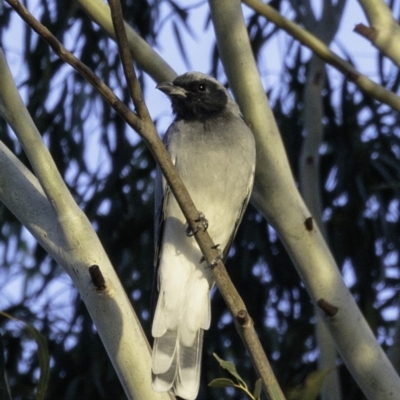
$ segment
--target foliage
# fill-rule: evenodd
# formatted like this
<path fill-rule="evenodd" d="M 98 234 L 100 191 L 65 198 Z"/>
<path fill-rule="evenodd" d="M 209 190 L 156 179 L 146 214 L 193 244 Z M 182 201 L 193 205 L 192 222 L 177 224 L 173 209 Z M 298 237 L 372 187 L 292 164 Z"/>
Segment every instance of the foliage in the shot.
<path fill-rule="evenodd" d="M 83 79 L 60 62 L 34 33 L 24 27 L 22 31 L 24 70 L 20 88 L 26 95 L 28 107 L 75 199 L 91 221 L 120 277 L 146 332 L 150 336 L 150 295 L 153 276 L 153 183 L 155 163 L 147 149 Z M 399 228 L 400 127 L 398 114 L 363 94 L 351 83 L 342 78 L 339 86 L 328 73 L 323 92 L 325 135 L 321 152 L 321 190 L 323 201 L 323 214 L 332 250 L 362 310 L 386 350 L 393 341 L 393 320 L 388 312 L 396 307 L 400 275 L 398 266 Z M 18 279 L 22 295 L 15 301 L 3 299 L 7 313 L 36 326 L 47 339 L 51 360 L 51 372 L 47 399 L 125 399 L 124 394 L 85 307 L 57 265 L 32 241 L 5 207 L 0 206 L 2 221 L 0 232 L 0 258 L 3 280 Z M 316 368 L 317 352 L 314 333 L 315 318 L 313 308 L 284 248 L 274 231 L 250 205 L 227 262 L 232 278 L 249 310 L 280 383 L 285 388 L 300 385 Z M 42 22 L 129 104 L 129 99 L 115 45 L 77 6 L 63 1 L 38 0 L 38 13 Z M 296 181 L 302 140 L 305 77 L 307 70 L 307 54 L 293 40 L 289 42 L 277 85 L 268 89 Z M 221 398 L 220 390 L 208 389 L 206 384 L 220 374 L 211 353 L 216 352 L 240 365 L 245 381 L 256 382 L 255 374 L 220 295 L 213 292 L 213 325 L 205 335 L 205 348 L 200 399 Z M 173 14 L 176 46 L 185 54 L 182 38 L 190 28 L 189 17 L 197 12 L 196 8 L 185 8 L 171 0 L 151 3 L 144 1 L 124 1 L 124 16 L 152 45 L 157 43 L 157 31 L 152 27 L 162 25 L 160 6 L 166 3 Z M 11 334 L 2 329 L 6 369 L 13 399 L 26 398 L 37 384 L 37 362 L 29 351 L 29 344 L 20 330 Z M 277 30 L 263 19 L 249 13 L 248 27 L 256 57 L 261 64 L 266 46 L 277 34 Z M 390 70 L 380 57 L 376 59 L 380 83 L 398 93 L 400 79 L 398 72 Z M 343 382 L 344 398 L 359 399 L 364 398 L 344 367 L 340 367 Z M 0 138 L 27 163 L 11 132 L 0 121 Z M 218 73 L 218 54 L 214 49 L 209 72 Z M 242 398 L 240 393 L 227 390 L 225 398 Z M 61 291 L 68 308 L 56 301 Z M 7 56 L 13 52 L 5 40 L 4 47 Z M 275 7 L 285 8 L 284 2 L 278 1 Z M 5 28 L 13 21 L 3 18 Z"/>
<path fill-rule="evenodd" d="M 255 400 L 259 400 L 261 395 L 262 389 L 262 383 L 261 379 L 258 379 L 255 384 L 254 392 L 252 394 L 249 390 L 248 386 L 238 373 L 236 369 L 235 364 L 231 362 L 225 361 L 220 358 L 214 353 L 214 356 L 217 360 L 221 368 L 226 370 L 235 378 L 234 382 L 232 379 L 224 378 L 217 378 L 210 382 L 209 385 L 211 387 L 218 388 L 222 388 L 233 387 L 238 389 L 242 391 L 247 394 L 250 399 Z"/>

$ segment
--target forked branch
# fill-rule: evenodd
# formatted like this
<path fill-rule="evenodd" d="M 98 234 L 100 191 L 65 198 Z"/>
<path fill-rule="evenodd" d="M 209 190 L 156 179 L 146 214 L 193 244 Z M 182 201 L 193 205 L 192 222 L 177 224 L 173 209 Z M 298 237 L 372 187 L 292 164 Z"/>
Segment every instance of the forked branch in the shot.
<path fill-rule="evenodd" d="M 49 45 L 57 55 L 71 66 L 93 85 L 129 126 L 137 131 L 149 147 L 157 161 L 186 218 L 191 229 L 195 232 L 197 224 L 198 212 L 172 163 L 169 155 L 160 139 L 148 113 L 136 76 L 133 69 L 129 51 L 125 51 L 126 47 L 126 36 L 120 7 L 117 0 L 110 1 L 115 29 L 130 90 L 138 115 L 129 110 L 112 91 L 98 76 L 72 54 L 52 35 L 50 31 L 34 18 L 24 6 L 16 0 L 6 0 L 33 30 L 37 32 Z M 248 316 L 245 321 L 252 321 L 243 302 L 230 279 L 223 263 L 220 260 L 213 270 L 216 283 L 222 295 L 236 322 L 236 326 L 251 356 L 257 372 L 262 380 L 265 391 L 271 400 L 284 399 L 283 394 L 276 380 L 252 323 L 240 324 L 242 314 Z M 212 240 L 206 231 L 199 230 L 195 237 L 206 261 L 210 264 L 217 258 L 218 252 Z"/>

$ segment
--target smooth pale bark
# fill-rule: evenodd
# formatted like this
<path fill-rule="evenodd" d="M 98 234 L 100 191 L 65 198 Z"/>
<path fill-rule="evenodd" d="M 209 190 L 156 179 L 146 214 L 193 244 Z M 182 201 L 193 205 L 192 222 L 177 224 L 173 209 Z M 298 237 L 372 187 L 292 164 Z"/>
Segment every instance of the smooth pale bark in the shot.
<path fill-rule="evenodd" d="M 372 44 L 393 61 L 398 66 L 400 66 L 400 27 L 398 22 L 394 19 L 390 9 L 384 1 L 380 0 L 358 0 L 365 13 L 370 24 L 370 27 L 366 27 L 361 24 L 356 26 L 355 31 L 370 40 Z M 400 337 L 400 323 L 398 319 L 395 330 L 394 342 L 388 353 L 389 357 L 397 371 L 400 372 L 400 347 L 399 343 Z M 400 302 L 397 306 L 400 307 Z"/>
<path fill-rule="evenodd" d="M 326 74 L 326 67 L 324 61 L 314 54 L 309 61 L 304 93 L 304 140 L 299 163 L 299 180 L 301 193 L 315 221 L 324 237 L 327 238 L 322 219 L 322 202 L 320 188 L 320 147 L 324 136 L 322 90 L 324 86 Z M 316 336 L 319 350 L 318 369 L 331 371 L 325 378 L 321 393 L 321 400 L 340 400 L 342 396 L 338 369 L 336 361 L 337 355 L 333 340 L 317 309 Z M 339 27 L 345 1 L 341 0 L 335 6 L 329 1 L 324 1 L 322 14 L 319 20 L 311 13 L 304 13 L 302 18 L 305 26 L 309 32 L 315 35 L 328 46 L 334 38 Z M 310 2 L 306 1 L 308 11 L 312 10 Z"/>
<path fill-rule="evenodd" d="M 2 143 L 0 149 L 0 199 L 31 233 L 50 255 L 62 266 L 72 279 L 84 301 L 127 395 L 128 399 L 171 399 L 170 395 L 154 393 L 151 388 L 150 370 L 151 366 L 150 348 L 139 321 L 123 288 L 89 221 L 73 200 L 61 178 L 32 120 L 19 95 L 3 54 L 0 49 L 0 115 L 6 119 L 23 144 L 37 176 L 40 177 L 40 183 Z M 107 287 L 103 290 L 96 290 L 89 273 L 89 268 L 93 265 L 99 265 Z"/>
<path fill-rule="evenodd" d="M 262 92 L 263 98 L 258 108 L 255 100 L 249 100 L 250 108 L 254 105 L 254 114 L 250 110 L 246 109 L 246 117 L 251 123 L 254 116 L 253 127 L 258 127 L 259 133 L 257 140 L 261 146 L 258 155 L 259 164 L 267 159 L 271 162 L 265 162 L 265 167 L 272 167 L 271 172 L 265 170 L 257 173 L 258 186 L 255 192 L 254 200 L 259 207 L 279 231 L 281 236 L 293 234 L 293 238 L 288 238 L 286 244 L 293 258 L 298 258 L 300 265 L 306 264 L 311 261 L 310 268 L 305 267 L 301 273 L 307 277 L 306 282 L 308 289 L 315 291 L 314 299 L 318 299 L 317 294 L 325 294 L 325 290 L 330 283 L 335 284 L 337 280 L 337 274 L 330 274 L 330 268 L 334 263 L 324 243 L 321 239 L 317 229 L 315 229 L 310 233 L 304 230 L 304 220 L 310 215 L 297 195 L 285 202 L 283 207 L 279 207 L 278 203 L 285 192 L 290 195 L 295 193 L 296 189 L 290 189 L 290 185 L 294 185 L 290 175 L 290 169 L 287 163 L 280 137 L 277 131 L 273 117 L 266 103 L 266 99 L 259 82 L 258 74 L 254 74 L 253 68 L 250 75 L 246 74 L 240 75 L 235 90 L 237 94 L 252 96 L 254 87 L 260 96 Z M 174 78 L 174 73 L 170 73 L 171 78 L 167 78 L 158 64 L 153 66 L 157 71 L 157 81 Z M 325 299 L 335 300 L 334 289 L 326 291 Z M 346 292 L 340 291 L 337 296 L 344 299 L 342 303 L 337 304 L 346 306 Z M 316 279 L 312 280 L 313 268 L 320 262 L 322 266 L 322 271 L 316 268 Z M 379 359 L 380 351 L 376 352 L 372 343 L 372 359 Z M 359 327 L 349 323 L 348 331 L 353 334 Z M 153 62 L 150 57 L 143 68 L 147 71 Z M 368 341 L 363 337 L 363 342 L 369 350 L 370 335 L 366 334 Z M 357 318 L 358 314 L 350 307 L 351 316 Z M 257 111 L 265 114 L 259 119 L 255 118 Z M 318 283 L 319 277 L 326 276 L 327 283 L 322 278 L 319 285 Z M 234 86 L 232 80 L 235 75 L 228 71 L 231 77 L 231 85 Z M 363 333 L 365 322 L 362 321 L 360 329 Z M 240 90 L 241 80 L 244 80 L 244 88 Z M 398 386 L 394 385 L 394 393 L 398 393 Z M 356 348 L 354 356 L 359 355 L 359 348 Z M 276 158 L 272 154 L 277 148 L 278 152 Z M 240 63 L 244 60 L 240 56 L 236 61 Z M 271 144 L 270 154 L 265 152 Z M 340 316 L 339 320 L 342 325 L 344 317 Z M 343 314 L 345 309 L 339 309 L 339 314 Z M 388 378 L 390 382 L 393 375 L 390 372 Z M 289 206 L 295 206 L 293 210 L 285 208 Z M 294 221 L 288 221 L 292 216 L 296 217 Z M 349 335 L 350 339 L 354 340 L 355 335 Z M 280 218 L 275 211 L 281 211 Z M 245 53 L 252 54 L 246 49 Z M 246 107 L 242 103 L 242 110 Z M 278 185 L 278 192 L 274 190 Z M 285 211 L 289 212 L 285 218 Z M 383 360 L 384 366 L 387 361 Z M 274 173 L 280 171 L 279 175 Z M 299 246 L 295 245 L 297 240 Z M 263 133 L 266 129 L 269 132 Z M 291 232 L 292 227 L 296 228 Z"/>
<path fill-rule="evenodd" d="M 161 56 L 148 45 L 148 43 L 139 36 L 132 27 L 125 23 L 125 28 L 127 33 L 129 46 L 133 57 L 139 68 L 145 71 L 157 82 L 167 81 L 171 81 L 175 78 L 177 74 Z M 88 15 L 95 22 L 111 37 L 115 40 L 115 35 L 109 6 L 101 0 L 76 0 L 80 6 Z"/>
<path fill-rule="evenodd" d="M 372 44 L 388 57 L 398 66 L 400 66 L 400 26 L 393 16 L 390 9 L 383 0 L 358 0 L 365 13 L 370 24 L 370 27 L 366 27 L 361 24 L 356 26 L 355 31 L 370 40 Z"/>
<path fill-rule="evenodd" d="M 248 37 L 239 0 L 209 0 L 216 34 L 219 52 L 233 92 L 247 121 L 252 128 L 256 138 L 257 148 L 257 162 L 256 179 L 252 201 L 276 230 L 290 255 L 315 305 L 319 302 L 326 313 L 321 312 L 328 328 L 344 361 L 366 396 L 370 399 L 393 399 L 393 393 L 400 393 L 400 380 L 378 343 L 343 281 L 333 258 L 317 226 L 306 222 L 310 214 L 294 183 L 282 141 L 260 81 Z M 331 309 L 329 305 L 336 307 Z"/>
<path fill-rule="evenodd" d="M 322 205 L 321 194 L 319 190 L 320 186 L 319 150 L 323 136 L 322 114 L 322 97 L 321 92 L 325 78 L 325 65 L 323 61 L 313 54 L 309 64 L 304 97 L 304 123 L 305 137 L 300 158 L 300 189 L 304 199 L 317 225 L 320 229 L 322 235 L 327 238 L 322 221 Z M 338 370 L 336 368 L 336 352 L 332 338 L 328 330 L 324 325 L 321 317 L 317 310 L 316 334 L 319 351 L 318 367 L 322 370 L 332 370 L 325 378 L 321 394 L 322 400 L 339 400 L 341 397 L 341 393 Z"/>
<path fill-rule="evenodd" d="M 374 82 L 365 75 L 362 74 L 351 65 L 345 61 L 332 51 L 318 38 L 295 23 L 287 19 L 280 14 L 271 6 L 259 0 L 243 0 L 243 2 L 256 11 L 263 15 L 279 27 L 284 30 L 295 39 L 299 41 L 341 73 L 350 81 L 356 85 L 362 90 L 373 98 L 387 104 L 394 109 L 400 111 L 400 97 L 394 93 L 380 85 Z"/>
<path fill-rule="evenodd" d="M 388 352 L 389 359 L 390 359 L 398 373 L 400 373 L 400 320 L 398 317 L 395 328 L 395 333 L 393 339 L 393 343 Z"/>

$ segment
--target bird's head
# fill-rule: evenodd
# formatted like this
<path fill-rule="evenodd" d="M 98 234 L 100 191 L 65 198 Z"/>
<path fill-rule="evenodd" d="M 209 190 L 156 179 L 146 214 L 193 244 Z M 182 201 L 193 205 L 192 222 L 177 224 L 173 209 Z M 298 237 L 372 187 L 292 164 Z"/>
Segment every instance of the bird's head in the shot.
<path fill-rule="evenodd" d="M 229 100 L 228 94 L 225 88 L 216 80 L 204 74 L 197 72 L 190 72 L 176 78 L 173 82 L 164 82 L 157 85 L 157 88 L 169 96 L 172 104 L 172 108 L 178 120 L 182 119 L 187 121 L 194 120 L 204 121 L 208 119 L 217 118 L 223 115 Z"/>

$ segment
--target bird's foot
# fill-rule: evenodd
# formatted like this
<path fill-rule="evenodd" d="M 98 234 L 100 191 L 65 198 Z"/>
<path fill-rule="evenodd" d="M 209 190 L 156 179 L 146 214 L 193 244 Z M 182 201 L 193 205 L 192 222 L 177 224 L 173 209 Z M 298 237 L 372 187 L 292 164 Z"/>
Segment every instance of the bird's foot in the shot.
<path fill-rule="evenodd" d="M 217 266 L 218 262 L 223 260 L 223 254 L 221 250 L 217 248 L 219 247 L 219 245 L 219 244 L 216 245 L 211 247 L 214 249 L 217 249 L 218 251 L 218 255 L 212 260 L 209 267 L 212 269 L 213 269 Z"/>
<path fill-rule="evenodd" d="M 222 259 L 222 252 L 219 250 L 218 250 L 220 254 L 215 258 L 218 259 Z M 221 245 L 219 244 L 217 244 L 211 247 L 213 249 L 219 249 L 217 248 Z M 204 262 L 205 260 L 204 256 L 202 256 L 199 262 L 200 264 Z M 213 268 L 213 267 L 212 263 L 210 267 Z M 214 258 L 213 263 L 215 260 Z M 217 262 L 218 264 L 218 260 L 217 259 Z M 216 265 L 215 263 L 214 267 Z"/>
<path fill-rule="evenodd" d="M 199 218 L 198 218 L 194 220 L 197 224 L 198 222 L 197 226 L 194 231 L 189 228 L 191 227 L 187 227 L 186 230 L 186 235 L 189 237 L 194 236 L 200 229 L 204 229 L 202 230 L 205 231 L 208 229 L 208 220 L 206 219 L 204 214 L 200 211 L 199 212 Z"/>

